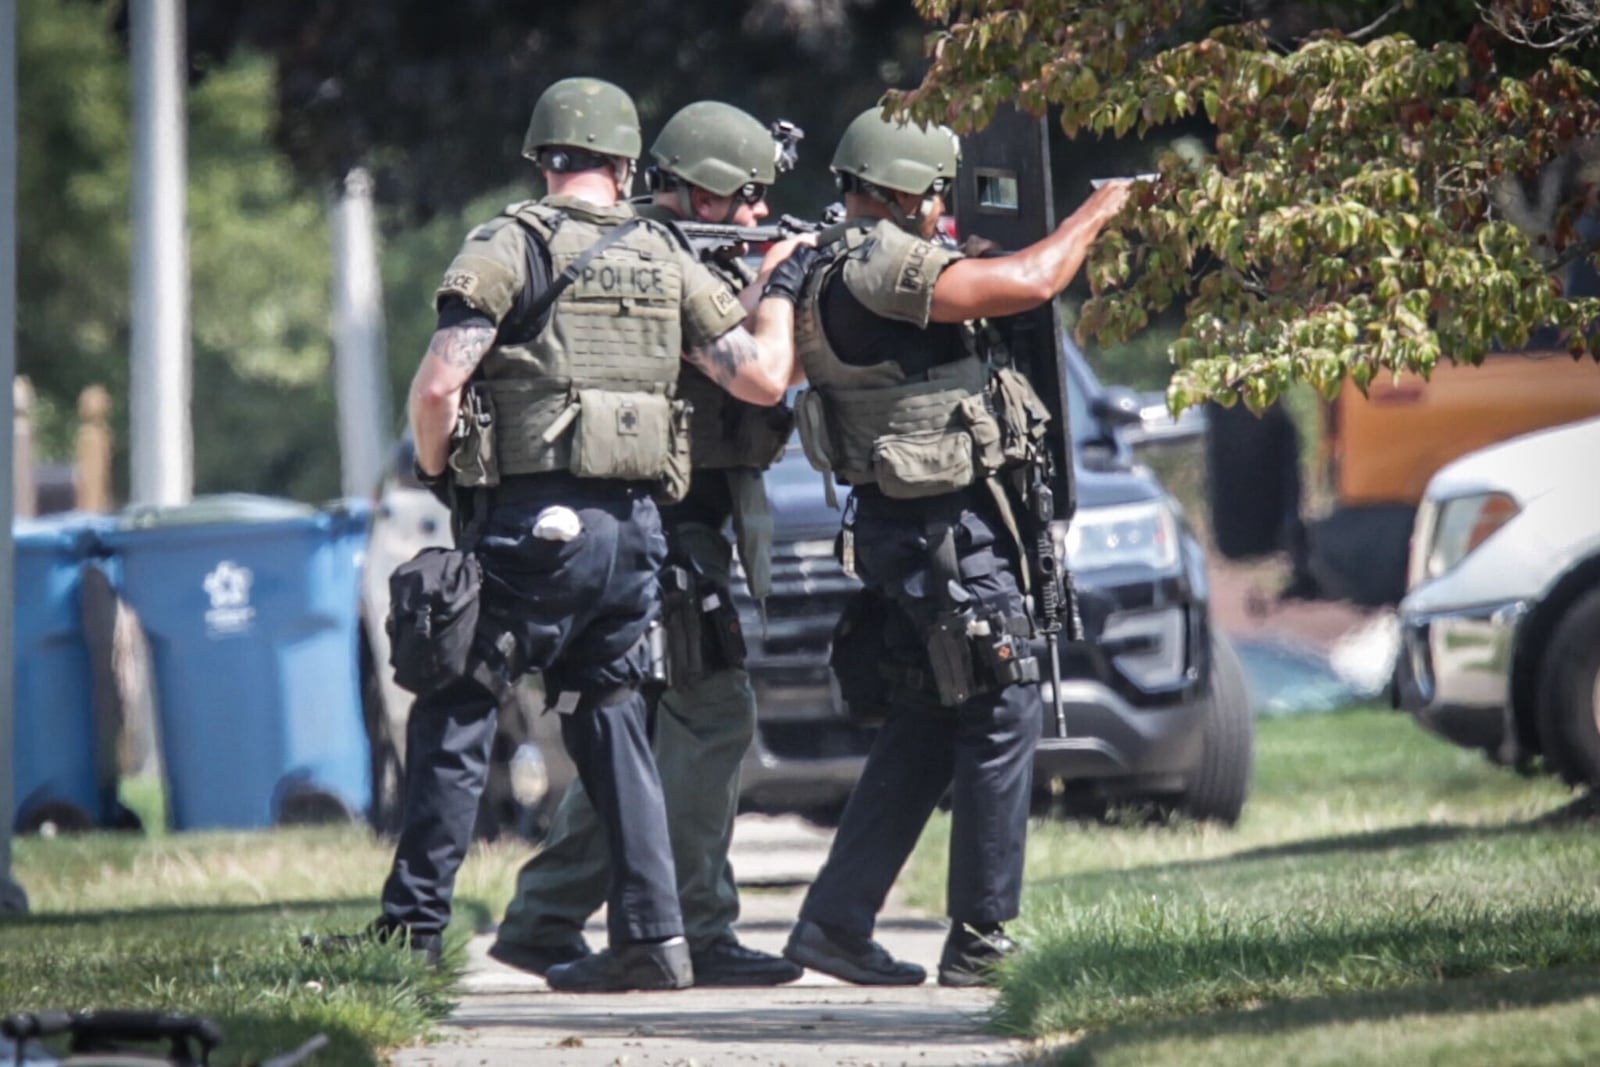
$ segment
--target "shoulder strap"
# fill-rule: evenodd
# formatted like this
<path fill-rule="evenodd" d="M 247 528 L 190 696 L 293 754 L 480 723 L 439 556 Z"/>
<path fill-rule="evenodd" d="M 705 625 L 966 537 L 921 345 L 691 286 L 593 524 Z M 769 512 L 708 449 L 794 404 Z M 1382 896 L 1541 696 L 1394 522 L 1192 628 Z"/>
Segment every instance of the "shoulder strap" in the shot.
<path fill-rule="evenodd" d="M 558 276 L 553 281 L 545 293 L 541 294 L 529 308 L 526 318 L 530 322 L 538 322 L 565 290 L 570 286 L 593 259 L 645 221 L 635 216 L 611 228 L 594 244 L 587 249 Z"/>

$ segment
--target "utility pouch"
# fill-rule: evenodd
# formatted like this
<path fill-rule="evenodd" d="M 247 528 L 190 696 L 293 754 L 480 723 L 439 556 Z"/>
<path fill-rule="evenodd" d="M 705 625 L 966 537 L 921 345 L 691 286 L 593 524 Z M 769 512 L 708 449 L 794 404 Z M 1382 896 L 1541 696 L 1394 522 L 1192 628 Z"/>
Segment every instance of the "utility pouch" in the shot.
<path fill-rule="evenodd" d="M 687 496 L 691 484 L 692 472 L 692 432 L 693 404 L 685 399 L 673 399 L 670 405 L 670 434 L 667 466 L 654 495 L 659 503 L 670 504 L 679 502 Z"/>
<path fill-rule="evenodd" d="M 571 455 L 571 472 L 582 478 L 661 482 L 667 478 L 675 446 L 673 402 L 664 395 L 654 393 L 579 389 L 576 394 L 578 408 Z M 681 445 L 687 457 L 688 443 L 686 435 Z"/>
<path fill-rule="evenodd" d="M 1004 630 L 973 636 L 973 644 L 981 673 L 990 684 L 985 688 L 996 689 L 1015 684 L 1037 683 L 1040 679 L 1040 667 L 1028 644 L 1016 634 Z"/>
<path fill-rule="evenodd" d="M 888 677 L 883 669 L 883 638 L 888 622 L 889 601 L 871 589 L 863 588 L 853 593 L 846 601 L 832 635 L 829 663 L 847 719 L 861 725 L 878 724 L 885 716 L 890 694 Z"/>
<path fill-rule="evenodd" d="M 391 606 L 385 624 L 390 641 L 390 661 L 397 684 L 418 696 L 467 675 L 479 619 L 482 571 L 475 555 L 460 550 L 429 546 L 395 569 L 389 580 Z"/>
<path fill-rule="evenodd" d="M 1005 367 L 996 371 L 992 391 L 995 408 L 1003 425 L 1005 459 L 1012 462 L 1025 462 L 1031 459 L 1037 443 L 1043 439 L 1050 416 L 1050 412 L 1027 379 L 1013 368 Z"/>
<path fill-rule="evenodd" d="M 906 499 L 947 494 L 973 485 L 974 471 L 972 448 L 967 434 L 942 429 L 883 435 L 874 442 L 872 456 L 875 479 L 880 490 L 889 498 Z"/>
<path fill-rule="evenodd" d="M 834 471 L 837 453 L 828 428 L 824 397 L 813 387 L 800 393 L 795 405 L 794 418 L 798 428 L 803 452 L 813 468 L 828 475 Z"/>
<path fill-rule="evenodd" d="M 693 576 L 686 568 L 669 564 L 662 569 L 660 579 L 662 598 L 661 625 L 668 665 L 667 675 L 675 684 L 701 677 L 705 671 L 700 610 Z"/>
<path fill-rule="evenodd" d="M 783 457 L 796 422 L 795 413 L 785 404 L 781 403 L 768 407 L 740 403 L 735 440 L 738 455 L 746 460 L 748 466 L 765 469 L 775 464 Z"/>
<path fill-rule="evenodd" d="M 487 382 L 474 381 L 463 390 L 449 461 L 455 484 L 462 488 L 490 488 L 500 484 L 500 474 L 496 448 L 496 429 L 493 403 Z"/>
<path fill-rule="evenodd" d="M 1007 457 L 1003 448 L 1002 431 L 999 421 L 991 411 L 988 397 L 980 393 L 967 397 L 957 406 L 961 421 L 966 426 L 971 437 L 973 457 L 976 467 L 986 474 L 996 473 L 1006 465 Z"/>

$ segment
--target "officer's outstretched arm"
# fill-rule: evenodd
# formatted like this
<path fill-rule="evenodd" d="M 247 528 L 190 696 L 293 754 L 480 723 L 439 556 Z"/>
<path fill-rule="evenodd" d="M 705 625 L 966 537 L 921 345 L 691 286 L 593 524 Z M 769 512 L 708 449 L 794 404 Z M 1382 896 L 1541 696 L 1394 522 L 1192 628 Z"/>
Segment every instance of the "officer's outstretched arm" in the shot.
<path fill-rule="evenodd" d="M 990 258 L 957 260 L 943 270 L 934 288 L 930 317 L 934 322 L 950 323 L 1015 314 L 1038 306 L 1053 298 L 1074 279 L 1094 242 L 1105 225 L 1120 212 L 1128 196 L 1129 182 L 1116 182 L 1101 187 L 1047 237 L 1012 254 Z"/>
<path fill-rule="evenodd" d="M 409 398 L 409 413 L 418 464 L 425 474 L 438 475 L 445 469 L 463 388 L 480 361 L 494 343 L 496 329 L 485 320 L 464 322 L 436 330 L 412 383 Z"/>
<path fill-rule="evenodd" d="M 794 305 L 786 299 L 767 298 L 761 301 L 755 312 L 753 332 L 738 325 L 710 343 L 684 352 L 683 358 L 701 370 L 717 384 L 738 399 L 764 406 L 774 405 L 784 398 L 795 365 L 793 339 Z"/>

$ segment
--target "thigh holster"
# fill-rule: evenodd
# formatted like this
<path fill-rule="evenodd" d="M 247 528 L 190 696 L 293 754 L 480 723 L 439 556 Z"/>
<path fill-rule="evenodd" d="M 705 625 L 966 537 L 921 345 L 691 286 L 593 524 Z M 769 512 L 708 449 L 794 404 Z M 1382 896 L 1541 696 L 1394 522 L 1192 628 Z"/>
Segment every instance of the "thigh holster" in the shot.
<path fill-rule="evenodd" d="M 674 686 L 691 683 L 717 671 L 744 665 L 747 652 L 739 616 L 729 590 L 684 567 L 669 565 L 662 570 L 662 623 L 666 647 L 669 683 Z"/>
<path fill-rule="evenodd" d="M 1040 677 L 1038 660 L 1031 650 L 1032 627 L 1025 615 L 1009 616 L 980 606 L 941 611 L 925 632 L 933 687 L 942 706 L 955 706 L 976 695 L 1001 689 L 1012 684 L 1038 683 Z M 906 685 L 920 680 L 907 678 Z"/>

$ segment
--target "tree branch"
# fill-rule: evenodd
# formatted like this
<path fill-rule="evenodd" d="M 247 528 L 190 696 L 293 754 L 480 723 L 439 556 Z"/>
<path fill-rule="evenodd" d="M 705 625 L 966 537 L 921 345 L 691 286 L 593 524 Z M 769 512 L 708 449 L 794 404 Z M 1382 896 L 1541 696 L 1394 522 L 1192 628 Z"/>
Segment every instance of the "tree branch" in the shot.
<path fill-rule="evenodd" d="M 1402 5 L 1396 3 L 1369 25 L 1346 34 L 1347 38 L 1354 41 L 1359 41 L 1376 33 L 1383 24 L 1402 10 Z"/>

